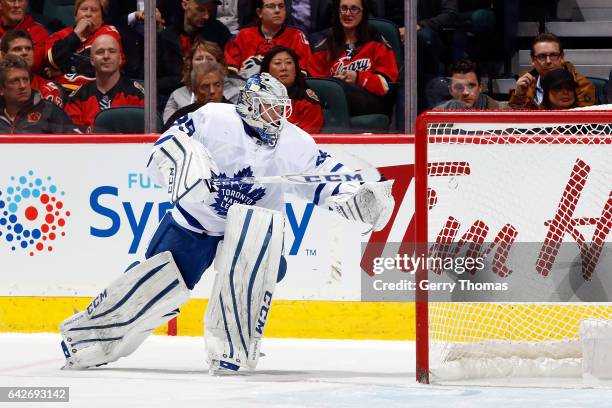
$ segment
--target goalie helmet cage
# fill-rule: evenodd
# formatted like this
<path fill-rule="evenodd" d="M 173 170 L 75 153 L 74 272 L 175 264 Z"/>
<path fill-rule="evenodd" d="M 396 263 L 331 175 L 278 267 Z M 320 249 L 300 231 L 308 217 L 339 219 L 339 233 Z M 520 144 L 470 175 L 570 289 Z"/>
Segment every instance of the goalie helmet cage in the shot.
<path fill-rule="evenodd" d="M 485 223 L 504 225 L 515 224 L 515 220 L 505 218 L 518 215 L 525 218 L 523 230 L 536 229 L 534 233 L 517 230 L 533 242 L 542 242 L 541 228 L 549 232 L 550 219 L 557 214 L 563 219 L 573 218 L 571 211 L 564 207 L 588 200 L 599 218 L 582 218 L 583 225 L 587 224 L 605 231 L 591 240 L 608 241 L 612 217 L 607 214 L 607 223 L 600 225 L 608 205 L 612 204 L 612 111 L 566 111 L 426 112 L 417 119 L 415 139 L 415 240 L 416 256 L 427 256 L 433 242 L 450 242 L 457 237 L 458 227 L 450 234 L 448 224 L 433 224 L 432 208 L 440 206 L 440 198 L 430 185 L 449 175 L 454 189 L 465 187 L 469 203 L 460 203 Z M 428 383 L 448 375 L 451 380 L 473 377 L 516 375 L 526 377 L 575 374 L 580 365 L 580 348 L 578 332 L 581 320 L 592 317 L 612 319 L 612 304 L 574 303 L 442 302 L 430 302 L 430 294 L 419 284 L 428 278 L 428 269 L 422 268 L 416 270 L 415 310 L 416 314 L 416 377 L 419 382 Z M 541 357 L 548 359 L 569 359 L 571 369 L 554 374 L 541 367 L 527 370 L 522 362 L 518 370 L 495 367 L 499 363 L 515 365 L 520 359 L 543 365 Z M 465 180 L 478 177 L 483 166 L 489 175 L 495 175 L 494 182 L 470 189 Z M 535 198 L 509 197 L 508 191 L 518 190 L 535 183 Z M 556 194 L 540 196 L 542 185 L 553 179 L 552 171 L 557 172 Z M 548 240 L 550 245 L 564 241 L 564 233 L 553 231 Z M 597 164 L 591 166 L 578 159 L 585 148 Z M 576 195 L 576 185 L 584 187 L 585 183 L 591 190 L 589 197 Z M 447 212 L 440 217 L 443 221 L 456 208 L 452 201 L 444 203 Z M 532 213 L 547 213 L 542 220 L 534 218 Z M 549 163 L 565 162 L 561 171 Z M 519 174 L 508 170 L 514 165 L 521 166 Z M 439 376 L 430 364 L 443 368 Z M 470 152 L 469 157 L 462 159 L 460 155 Z M 585 176 L 591 170 L 600 174 Z M 470 169 L 470 163 L 481 167 Z M 473 218 L 464 222 L 469 226 Z M 467 233 L 463 237 L 475 238 Z"/>

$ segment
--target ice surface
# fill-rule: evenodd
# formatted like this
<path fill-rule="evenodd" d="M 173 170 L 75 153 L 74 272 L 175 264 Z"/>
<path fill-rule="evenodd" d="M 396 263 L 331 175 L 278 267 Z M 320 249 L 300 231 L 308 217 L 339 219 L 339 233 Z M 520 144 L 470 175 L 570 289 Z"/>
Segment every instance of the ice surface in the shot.
<path fill-rule="evenodd" d="M 70 403 L 46 403 L 42 406 L 104 408 L 143 407 L 185 408 L 266 407 L 385 408 L 408 407 L 456 408 L 469 407 L 521 408 L 536 407 L 612 407 L 612 391 L 608 389 L 575 388 L 581 385 L 579 380 L 517 381 L 483 381 L 480 386 L 448 385 L 419 385 L 414 382 L 414 344 L 410 342 L 265 339 L 261 350 L 267 355 L 261 358 L 256 372 L 210 377 L 205 364 L 203 338 L 151 336 L 133 355 L 103 367 L 82 371 L 60 370 L 64 360 L 57 334 L 0 334 L 0 386 L 70 386 Z M 41 406 L 19 403 L 18 407 Z M 495 386 L 504 383 L 505 387 Z"/>

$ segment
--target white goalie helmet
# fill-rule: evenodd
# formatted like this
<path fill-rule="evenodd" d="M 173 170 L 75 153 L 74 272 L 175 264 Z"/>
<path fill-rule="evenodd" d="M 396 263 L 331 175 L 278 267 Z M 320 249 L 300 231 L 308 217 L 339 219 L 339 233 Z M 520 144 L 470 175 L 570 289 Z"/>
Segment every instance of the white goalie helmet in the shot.
<path fill-rule="evenodd" d="M 255 74 L 247 80 L 242 90 L 240 90 L 239 97 L 236 107 L 237 112 L 242 118 L 256 133 L 258 140 L 271 147 L 275 146 L 285 121 L 291 114 L 291 101 L 288 95 L 287 90 L 283 84 L 268 73 Z"/>

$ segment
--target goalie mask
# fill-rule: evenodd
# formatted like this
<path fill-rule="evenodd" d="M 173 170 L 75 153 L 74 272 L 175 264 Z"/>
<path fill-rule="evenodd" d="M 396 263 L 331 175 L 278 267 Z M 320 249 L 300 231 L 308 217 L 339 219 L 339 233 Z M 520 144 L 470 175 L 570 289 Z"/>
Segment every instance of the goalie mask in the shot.
<path fill-rule="evenodd" d="M 236 107 L 237 112 L 242 118 L 255 132 L 259 140 L 266 145 L 273 147 L 276 145 L 279 135 L 285 121 L 291 115 L 291 101 L 283 84 L 268 73 L 261 73 L 250 77 L 240 91 L 238 100 Z"/>

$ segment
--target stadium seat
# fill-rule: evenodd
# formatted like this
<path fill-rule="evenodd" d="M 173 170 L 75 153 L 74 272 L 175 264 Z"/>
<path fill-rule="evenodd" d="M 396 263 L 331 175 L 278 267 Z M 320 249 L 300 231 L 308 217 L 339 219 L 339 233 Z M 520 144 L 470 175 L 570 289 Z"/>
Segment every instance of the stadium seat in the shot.
<path fill-rule="evenodd" d="M 389 109 L 387 113 L 389 117 L 394 117 L 394 129 L 403 129 L 403 122 L 397 120 L 404 115 L 403 109 L 404 105 L 402 88 L 403 88 L 403 83 L 404 51 L 398 26 L 394 23 L 388 20 L 379 18 L 369 18 L 369 27 L 374 29 L 384 37 L 391 47 L 394 53 L 399 73 L 398 82 L 390 84 L 390 91 L 386 98 L 386 103 Z M 382 118 L 374 118 L 374 122 L 371 122 L 372 126 L 378 126 L 381 122 Z M 360 120 L 357 120 L 358 124 L 367 123 Z M 389 129 L 389 119 L 385 128 Z"/>
<path fill-rule="evenodd" d="M 596 91 L 597 104 L 604 104 L 609 103 L 607 100 L 607 93 L 606 95 L 608 84 L 608 80 L 600 78 L 592 77 L 586 77 L 595 87 Z"/>
<path fill-rule="evenodd" d="M 324 121 L 324 125 L 321 131 L 323 133 L 339 133 L 346 132 L 350 125 L 348 104 L 342 86 L 333 79 L 315 78 L 307 78 L 306 81 L 309 87 L 312 88 L 319 98 L 323 107 Z"/>
<path fill-rule="evenodd" d="M 114 107 L 102 111 L 96 116 L 93 127 L 93 133 L 114 133 L 137 134 L 142 134 L 145 130 L 144 123 L 145 119 L 144 108 L 140 107 Z M 159 131 L 162 127 L 162 121 L 161 116 L 157 113 L 156 130 Z"/>
<path fill-rule="evenodd" d="M 388 131 L 389 124 L 389 120 L 386 115 L 380 114 L 350 116 L 348 104 L 342 84 L 336 79 L 314 78 L 307 78 L 306 80 L 309 87 L 313 89 L 319 98 L 323 106 L 324 120 L 324 125 L 321 131 L 323 133 L 358 133 L 365 132 L 369 133 L 384 132 Z"/>
<path fill-rule="evenodd" d="M 377 18 L 369 18 L 369 27 L 373 28 L 385 38 L 393 50 L 395 54 L 397 66 L 400 72 L 403 66 L 403 44 L 402 44 L 398 26 L 394 23 L 388 20 Z"/>
<path fill-rule="evenodd" d="M 74 9 L 74 0 L 45 0 L 44 4 L 43 13 L 46 18 L 52 19 L 54 18 L 59 20 L 66 26 L 70 27 L 74 26 L 75 22 Z"/>

